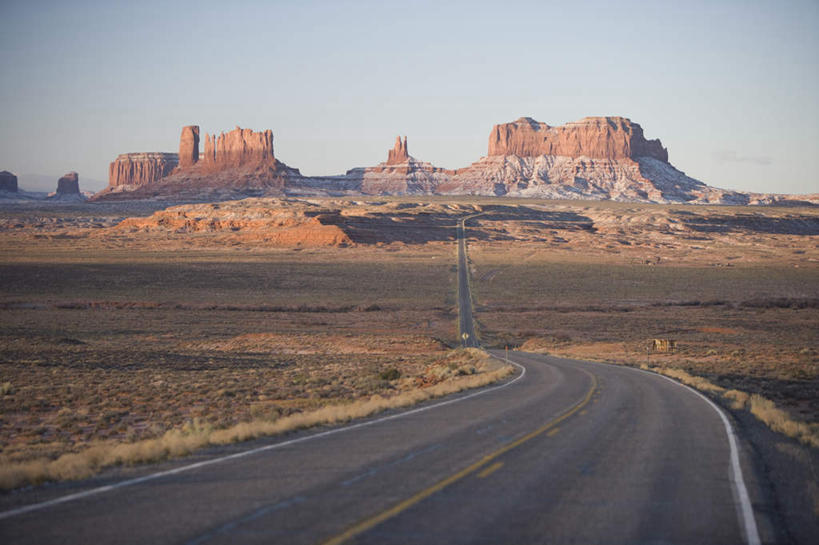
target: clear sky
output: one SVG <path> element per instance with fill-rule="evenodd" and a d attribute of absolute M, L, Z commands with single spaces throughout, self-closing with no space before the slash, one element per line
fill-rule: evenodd
<path fill-rule="evenodd" d="M 177 151 L 181 126 L 194 123 L 210 134 L 237 126 L 274 130 L 276 157 L 306 174 L 333 174 L 383 161 L 397 134 L 407 135 L 411 155 L 449 169 L 465 166 L 485 155 L 491 126 L 526 115 L 555 126 L 591 115 L 621 115 L 641 124 L 648 138 L 660 138 L 669 151 L 670 162 L 690 175 L 716 187 L 765 192 L 819 192 L 819 1 L 523 2 L 398 1 L 158 2 L 0 0 L 0 72 L 0 170 L 57 176 L 74 169 L 82 180 L 107 180 L 108 163 L 122 152 Z"/>

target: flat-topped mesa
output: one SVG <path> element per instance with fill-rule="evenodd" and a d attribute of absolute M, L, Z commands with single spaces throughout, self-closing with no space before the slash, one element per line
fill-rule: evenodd
<path fill-rule="evenodd" d="M 553 127 L 524 116 L 513 122 L 494 126 L 489 139 L 488 156 L 500 156 L 513 155 L 521 157 L 535 157 L 543 155 L 573 157 L 585 157 L 597 159 L 634 159 L 638 157 L 651 157 L 668 163 L 668 153 L 659 140 L 646 140 L 640 125 L 622 117 L 589 117 L 561 126 Z"/>
<path fill-rule="evenodd" d="M 202 162 L 209 168 L 236 167 L 249 164 L 268 162 L 275 165 L 275 160 L 273 148 L 273 132 L 269 129 L 259 133 L 249 129 L 243 129 L 237 126 L 233 131 L 212 136 L 206 133 Z"/>
<path fill-rule="evenodd" d="M 408 153 L 407 138 L 405 135 L 402 142 L 401 136 L 397 136 L 395 143 L 394 148 L 388 152 L 388 157 L 387 164 L 389 165 L 403 163 L 408 161 L 410 157 Z"/>
<path fill-rule="evenodd" d="M 178 155 L 174 153 L 154 152 L 145 152 L 143 153 L 128 153 L 119 155 L 109 166 L 109 187 L 128 186 L 143 186 L 157 181 L 170 173 L 178 165 Z"/>
<path fill-rule="evenodd" d="M 199 135 L 200 133 L 198 125 L 184 126 L 180 137 L 179 156 L 179 168 L 185 168 L 191 166 L 197 162 L 199 158 Z"/>

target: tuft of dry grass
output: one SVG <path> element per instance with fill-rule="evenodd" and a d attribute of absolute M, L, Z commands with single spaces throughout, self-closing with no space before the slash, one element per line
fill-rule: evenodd
<path fill-rule="evenodd" d="M 750 397 L 748 393 L 738 390 L 732 389 L 724 392 L 722 395 L 728 402 L 730 406 L 733 410 L 742 410 L 747 407 Z"/>
<path fill-rule="evenodd" d="M 693 387 L 699 390 L 714 393 L 721 393 L 725 392 L 725 389 L 712 383 L 705 378 L 694 375 L 692 375 L 683 370 L 674 368 L 654 368 L 651 370 L 675 379 L 682 383 Z"/>
<path fill-rule="evenodd" d="M 15 463 L 4 460 L 0 465 L 0 489 L 7 489 L 54 480 L 66 480 L 86 478 L 107 467 L 118 465 L 130 465 L 183 456 L 205 446 L 227 444 L 321 425 L 341 423 L 370 416 L 386 410 L 405 407 L 431 399 L 496 382 L 514 372 L 514 367 L 497 364 L 485 352 L 475 349 L 459 349 L 451 352 L 443 361 L 442 367 L 450 371 L 447 379 L 427 387 L 409 390 L 390 397 L 375 396 L 345 404 L 331 405 L 274 419 L 255 419 L 222 429 L 215 429 L 210 425 L 194 419 L 180 429 L 169 430 L 160 437 L 130 443 L 102 442 L 76 453 L 64 454 L 55 460 L 43 459 Z M 472 369 L 472 373 L 458 372 L 466 366 Z"/>
<path fill-rule="evenodd" d="M 819 449 L 819 425 L 815 424 L 810 424 L 794 420 L 784 411 L 780 409 L 770 400 L 757 394 L 752 394 L 749 403 L 751 413 L 758 419 L 763 422 L 774 431 L 785 434 L 787 436 L 797 439 L 803 443 Z"/>

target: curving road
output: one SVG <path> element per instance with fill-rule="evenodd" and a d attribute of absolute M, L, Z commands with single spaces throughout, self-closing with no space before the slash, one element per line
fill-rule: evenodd
<path fill-rule="evenodd" d="M 190 460 L 145 469 L 128 482 L 113 477 L 28 490 L 3 498 L 0 525 L 1 543 L 370 543 L 375 544 L 498 543 L 757 543 L 755 516 L 744 501 L 725 423 L 717 410 L 696 393 L 657 375 L 627 368 L 514 352 L 510 357 L 521 371 L 506 383 L 341 428 L 329 428 L 208 452 Z"/>

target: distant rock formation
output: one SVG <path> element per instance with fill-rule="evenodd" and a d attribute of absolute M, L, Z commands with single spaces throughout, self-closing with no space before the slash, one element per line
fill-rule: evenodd
<path fill-rule="evenodd" d="M 195 125 L 183 127 L 180 139 L 178 166 L 181 168 L 189 167 L 196 163 L 199 159 L 199 126 Z"/>
<path fill-rule="evenodd" d="M 2 171 L 0 174 L 0 191 L 12 192 L 14 193 L 18 192 L 18 181 L 17 176 L 12 173 L 8 171 Z"/>
<path fill-rule="evenodd" d="M 352 169 L 339 176 L 306 177 L 275 158 L 272 130 L 258 132 L 240 128 L 217 135 L 205 134 L 203 154 L 199 154 L 199 126 L 185 126 L 180 135 L 179 155 L 170 153 L 122 154 L 111 164 L 108 187 L 93 199 L 118 199 L 225 200 L 253 196 L 334 196 L 364 194 L 404 195 L 487 195 L 558 199 L 584 199 L 671 203 L 758 204 L 814 202 L 806 197 L 743 193 L 711 187 L 686 175 L 668 162 L 668 152 L 658 139 L 647 140 L 640 125 L 622 117 L 589 117 L 561 126 L 550 126 L 527 117 L 494 126 L 489 137 L 488 155 L 466 167 L 455 170 L 440 168 L 409 156 L 406 136 L 397 138 L 385 161 L 375 166 Z"/>
<path fill-rule="evenodd" d="M 397 136 L 394 148 L 388 152 L 388 157 L 387 164 L 390 165 L 401 163 L 408 161 L 410 157 L 408 153 L 407 138 L 405 135 L 402 141 L 400 136 Z"/>
<path fill-rule="evenodd" d="M 180 138 L 179 154 L 122 154 L 112 165 L 108 188 L 94 196 L 94 200 L 108 200 L 158 198 L 176 198 L 186 200 L 239 198 L 243 195 L 281 195 L 288 180 L 301 178 L 300 172 L 275 159 L 273 147 L 273 133 L 270 129 L 260 132 L 237 127 L 232 131 L 218 135 L 205 134 L 203 154 L 198 153 L 200 126 L 192 125 L 183 127 Z"/>
<path fill-rule="evenodd" d="M 373 167 L 350 169 L 345 176 L 348 187 L 365 194 L 387 194 L 391 195 L 414 194 L 430 194 L 435 193 L 438 185 L 447 179 L 454 171 L 439 168 L 427 162 L 420 161 L 409 155 L 406 135 L 402 140 L 400 136 L 396 138 L 394 148 L 389 150 L 387 161 Z"/>
<path fill-rule="evenodd" d="M 740 204 L 751 202 L 749 195 L 715 188 L 689 177 L 669 164 L 667 151 L 658 140 L 647 140 L 640 125 L 622 117 L 590 117 L 555 128 L 525 117 L 512 122 L 494 126 L 490 134 L 488 155 L 471 165 L 452 171 L 417 161 L 408 154 L 406 139 L 397 138 L 386 162 L 373 167 L 352 169 L 343 177 L 328 177 L 320 180 L 300 179 L 296 183 L 315 192 L 324 188 L 328 194 L 354 193 L 403 195 L 411 194 L 490 195 L 558 199 L 584 199 L 647 202 L 686 202 Z"/>
<path fill-rule="evenodd" d="M 145 153 L 128 153 L 119 155 L 109 166 L 109 188 L 132 188 L 152 184 L 170 173 L 178 165 L 178 157 L 177 153 L 147 152 Z"/>
<path fill-rule="evenodd" d="M 77 172 L 72 171 L 66 174 L 62 177 L 58 179 L 58 183 L 56 193 L 60 195 L 80 194 L 79 185 L 79 178 Z"/>
<path fill-rule="evenodd" d="M 528 117 L 523 117 L 513 122 L 493 126 L 489 141 L 489 156 L 502 156 L 535 157 L 542 155 L 548 155 L 577 158 L 584 157 L 595 159 L 635 159 L 639 157 L 652 157 L 661 161 L 668 162 L 667 150 L 663 148 L 659 140 L 645 140 L 641 126 L 623 117 L 589 117 L 562 126 L 552 127 L 544 123 L 539 123 Z"/>

